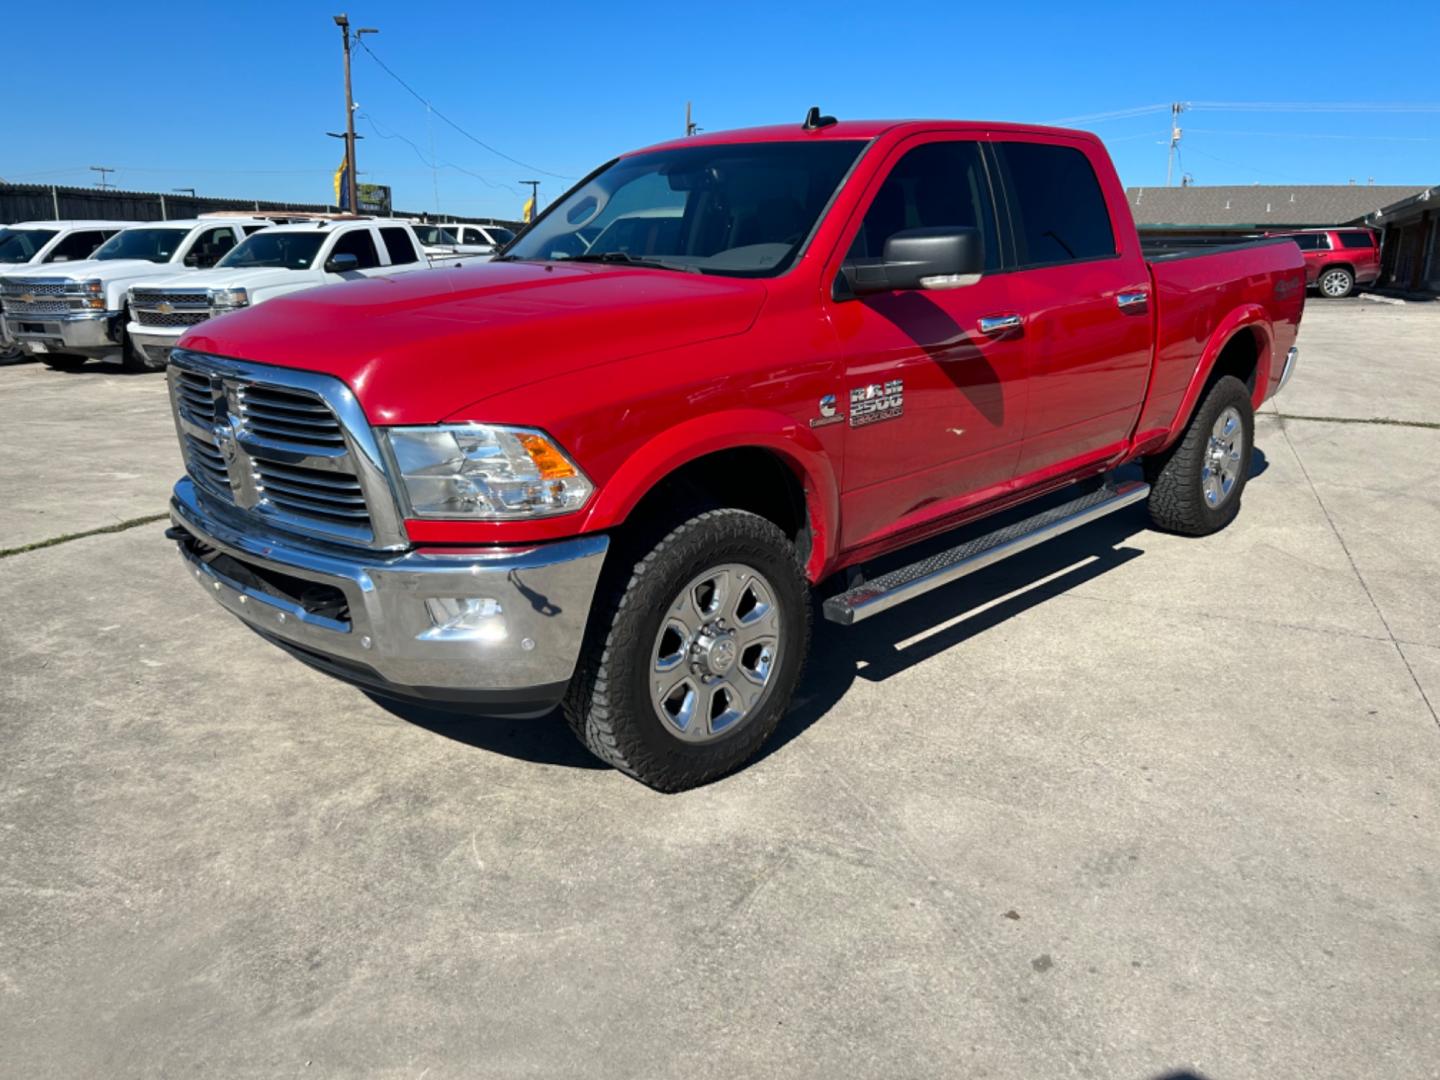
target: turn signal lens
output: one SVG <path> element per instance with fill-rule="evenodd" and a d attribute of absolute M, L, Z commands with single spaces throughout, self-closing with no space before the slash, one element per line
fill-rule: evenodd
<path fill-rule="evenodd" d="M 544 436 L 539 434 L 523 434 L 518 436 L 518 441 L 533 461 L 542 479 L 548 480 L 569 478 L 577 475 L 576 467 Z"/>

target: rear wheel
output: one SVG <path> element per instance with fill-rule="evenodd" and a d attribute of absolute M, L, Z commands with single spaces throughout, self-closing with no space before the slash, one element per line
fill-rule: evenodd
<path fill-rule="evenodd" d="M 725 509 L 699 513 L 681 522 L 649 550 L 609 571 L 610 585 L 598 600 L 580 662 L 565 701 L 565 713 L 575 733 L 595 755 L 659 791 L 679 791 L 697 786 L 735 769 L 754 754 L 774 730 L 790 704 L 808 649 L 811 625 L 808 585 L 793 545 L 774 523 L 743 510 Z"/>
<path fill-rule="evenodd" d="M 1254 431 L 1253 409 L 1248 387 L 1234 376 L 1224 376 L 1211 387 L 1192 417 L 1182 439 L 1167 452 L 1145 461 L 1145 471 L 1152 488 L 1147 505 L 1153 525 L 1163 530 L 1191 536 L 1207 535 L 1227 526 L 1239 512 L 1241 495 L 1250 471 Z"/>
<path fill-rule="evenodd" d="M 1318 280 L 1319 291 L 1328 298 L 1337 299 L 1349 296 L 1354 288 L 1354 276 L 1349 270 L 1343 267 L 1332 267 L 1323 271 Z"/>

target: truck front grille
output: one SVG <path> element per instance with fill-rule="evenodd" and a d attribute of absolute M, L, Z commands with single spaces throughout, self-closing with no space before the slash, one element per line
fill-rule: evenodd
<path fill-rule="evenodd" d="M 403 544 L 404 534 L 368 428 L 353 398 L 337 379 L 213 358 L 177 350 L 168 369 L 172 406 L 189 477 L 208 495 L 281 529 L 352 545 L 389 547 Z M 342 401 L 349 423 L 330 402 Z"/>
<path fill-rule="evenodd" d="M 202 289 L 184 290 L 171 290 L 136 288 L 130 291 L 131 308 L 136 322 L 143 326 L 170 328 L 192 326 L 209 319 L 212 315 L 207 291 Z"/>
<path fill-rule="evenodd" d="M 63 315 L 81 308 L 81 287 L 78 282 L 58 281 L 37 281 L 21 279 L 12 279 L 0 283 L 0 307 L 9 315 L 50 316 Z"/>

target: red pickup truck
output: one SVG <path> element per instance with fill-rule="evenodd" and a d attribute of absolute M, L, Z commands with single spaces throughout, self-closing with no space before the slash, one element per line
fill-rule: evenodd
<path fill-rule="evenodd" d="M 515 717 L 562 708 L 577 735 L 597 756 L 659 790 L 687 789 L 734 769 L 756 752 L 788 708 L 810 645 L 812 610 L 847 625 L 1125 506 L 1145 500 L 1156 527 L 1194 536 L 1222 529 L 1238 512 L 1253 450 L 1253 410 L 1292 375 L 1305 290 L 1301 253 L 1287 240 L 1145 258 L 1113 167 L 1097 137 L 1044 127 L 965 122 L 837 122 L 812 110 L 805 123 L 693 137 L 621 156 L 588 175 L 490 263 L 311 290 L 201 324 L 174 351 L 167 377 L 188 475 L 175 486 L 170 531 L 192 573 L 234 616 L 305 662 L 377 694 Z M 964 543 L 940 536 L 966 525 Z"/>

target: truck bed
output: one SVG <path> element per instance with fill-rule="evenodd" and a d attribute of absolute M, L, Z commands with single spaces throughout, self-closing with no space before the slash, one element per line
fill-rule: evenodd
<path fill-rule="evenodd" d="M 1136 431 L 1136 446 L 1169 443 L 1192 402 L 1187 400 L 1198 372 L 1207 369 L 1207 350 L 1242 326 L 1249 326 L 1260 362 L 1253 400 L 1257 406 L 1268 397 L 1280 374 L 1280 361 L 1294 342 L 1304 303 L 1304 266 L 1298 247 L 1288 239 L 1274 238 L 1231 244 L 1175 249 L 1145 254 L 1154 287 L 1155 351 L 1151 384 Z"/>

